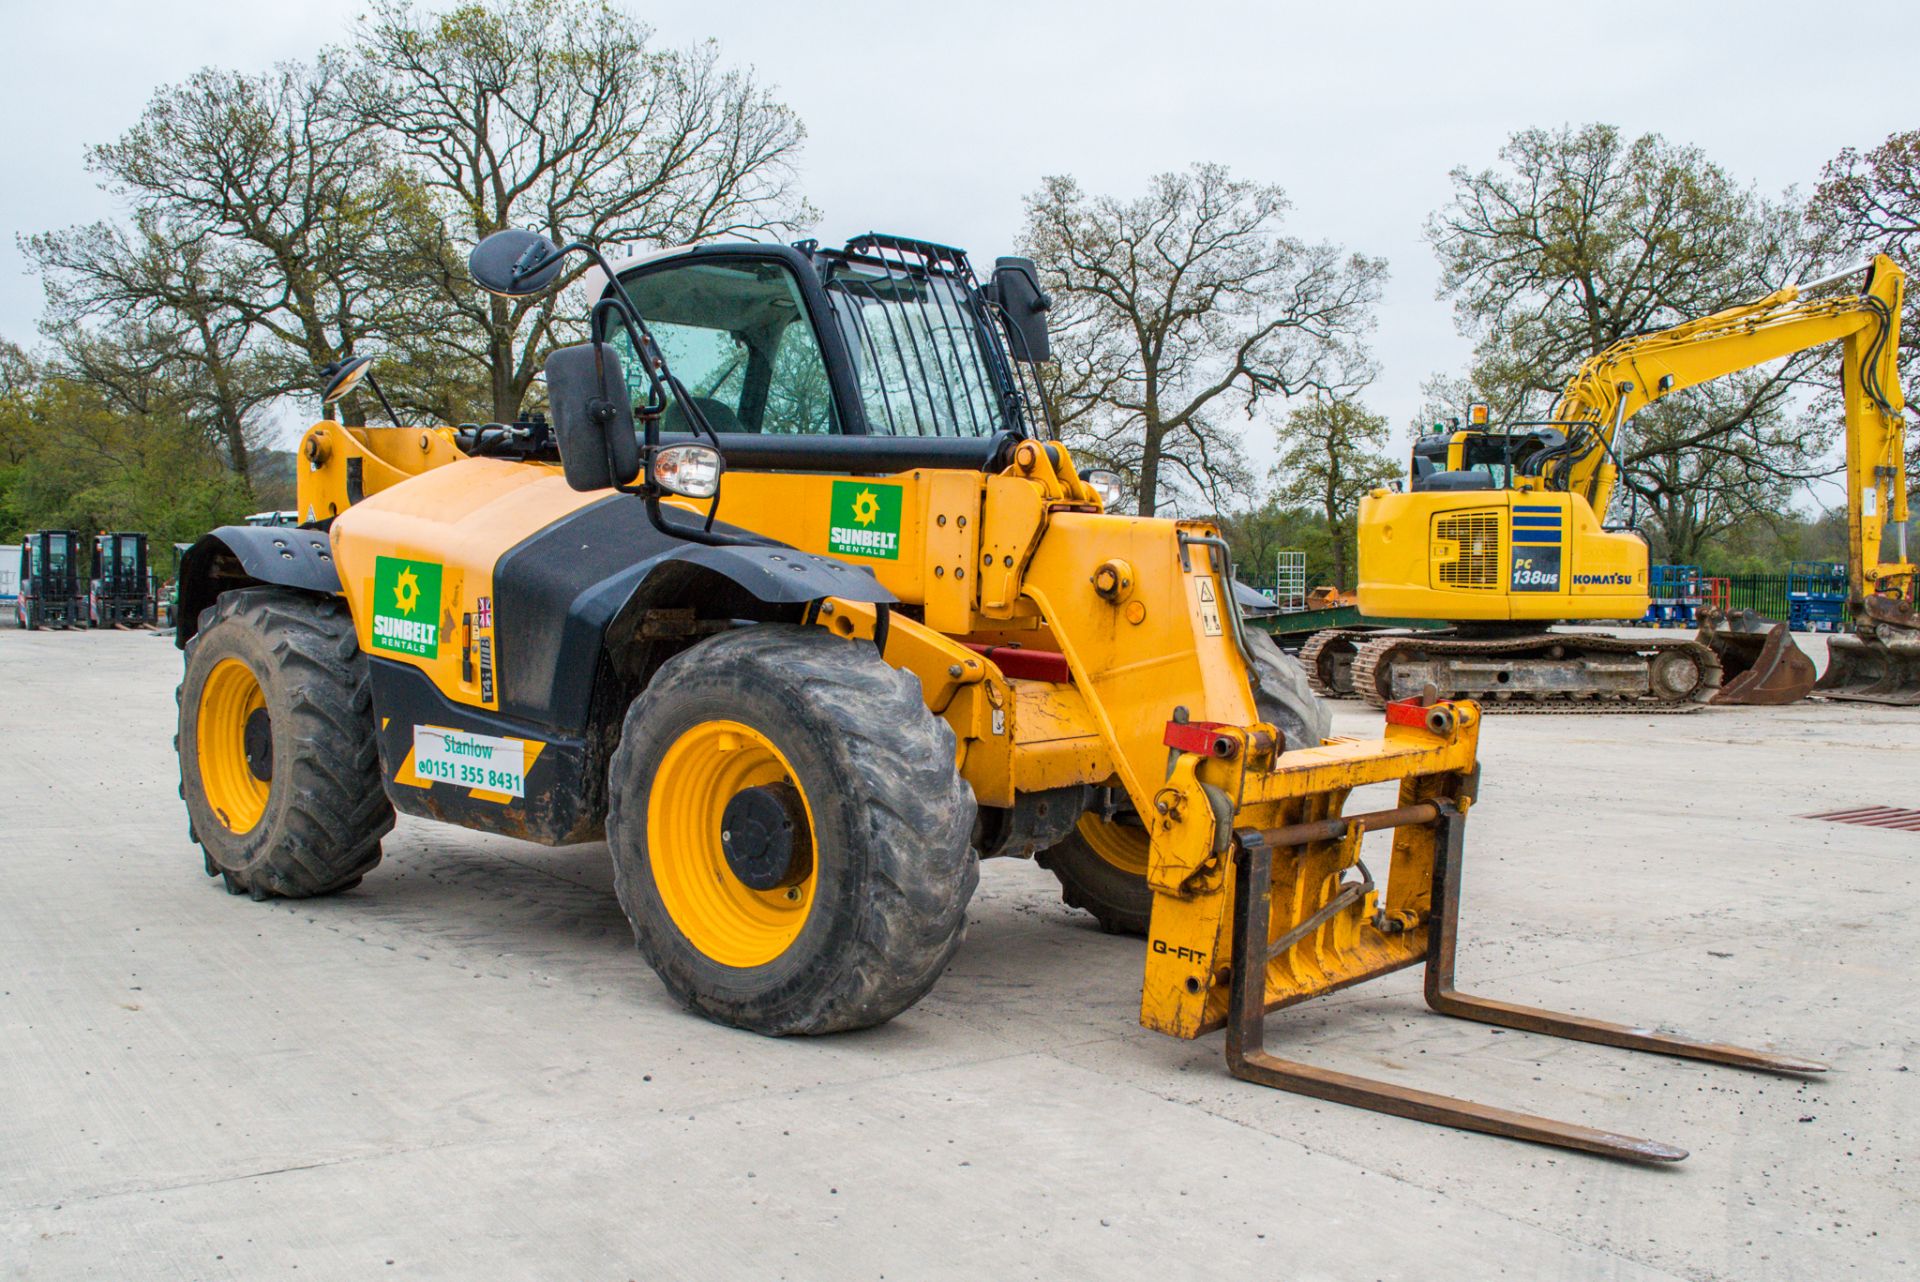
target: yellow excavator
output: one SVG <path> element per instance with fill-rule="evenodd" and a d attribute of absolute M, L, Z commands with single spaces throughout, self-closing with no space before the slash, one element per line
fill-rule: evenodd
<path fill-rule="evenodd" d="M 1341 628 L 1314 634 L 1300 654 L 1317 692 L 1384 704 L 1430 689 L 1515 710 L 1688 711 L 1706 702 L 1783 703 L 1817 690 L 1823 697 L 1920 705 L 1920 617 L 1914 613 L 1914 567 L 1905 545 L 1908 502 L 1897 357 L 1904 273 L 1884 254 L 1869 265 L 1611 346 L 1586 362 L 1566 386 L 1549 420 L 1495 426 L 1477 404 L 1466 429 L 1417 442 L 1406 492 L 1378 489 L 1360 503 L 1358 605 L 1363 616 L 1444 621 L 1449 629 L 1415 633 Z M 1815 682 L 1813 667 L 1780 625 L 1757 635 L 1708 625 L 1698 637 L 1644 640 L 1548 629 L 1568 620 L 1639 620 L 1649 608 L 1649 549 L 1639 534 L 1603 528 L 1619 475 L 1620 432 L 1632 415 L 1668 394 L 1833 341 L 1842 344 L 1852 632 L 1832 638 L 1828 671 Z M 1894 552 L 1883 556 L 1883 536 L 1892 528 Z"/>

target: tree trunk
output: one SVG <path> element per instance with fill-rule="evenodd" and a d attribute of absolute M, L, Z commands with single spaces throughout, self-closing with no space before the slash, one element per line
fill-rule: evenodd
<path fill-rule="evenodd" d="M 245 493 L 250 496 L 254 493 L 249 444 L 246 439 L 244 417 L 236 401 L 229 371 L 206 315 L 202 313 L 195 317 L 195 323 L 206 355 L 207 365 L 214 387 L 218 428 L 226 446 L 231 468 L 241 479 Z"/>
<path fill-rule="evenodd" d="M 1137 492 L 1137 514 L 1144 517 L 1154 516 L 1157 507 L 1158 474 L 1161 457 L 1162 428 L 1149 419 L 1144 435 L 1142 457 Z"/>
<path fill-rule="evenodd" d="M 493 422 L 509 424 L 518 420 L 523 395 L 514 385 L 515 346 L 506 301 L 495 298 L 491 304 L 492 336 L 489 354 L 489 369 Z"/>
<path fill-rule="evenodd" d="M 1344 590 L 1349 587 L 1349 568 L 1346 532 L 1340 519 L 1339 508 L 1334 487 L 1330 485 L 1324 496 L 1324 511 L 1329 530 L 1334 583 L 1337 588 Z"/>

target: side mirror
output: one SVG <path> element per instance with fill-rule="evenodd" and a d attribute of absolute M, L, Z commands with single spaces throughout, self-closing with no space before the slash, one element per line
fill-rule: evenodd
<path fill-rule="evenodd" d="M 469 271 L 472 278 L 483 290 L 498 296 L 516 298 L 537 295 L 550 288 L 559 275 L 562 264 L 562 252 L 547 237 L 528 230 L 506 229 L 488 236 L 476 245 L 469 257 Z"/>
<path fill-rule="evenodd" d="M 640 468 L 640 448 L 635 433 L 631 402 L 618 351 L 606 343 L 588 343 L 556 349 L 546 360 L 545 371 L 553 432 L 569 487 L 582 491 L 600 490 L 633 481 Z"/>
<path fill-rule="evenodd" d="M 324 380 L 321 396 L 323 405 L 330 405 L 339 401 L 356 388 L 371 368 L 372 357 L 354 357 L 341 362 L 331 363 L 320 368 L 319 372 Z"/>
<path fill-rule="evenodd" d="M 1043 362 L 1050 359 L 1050 342 L 1045 315 L 1051 305 L 1051 298 L 1041 289 L 1037 268 L 1032 259 L 1021 257 L 1001 257 L 996 259 L 994 271 L 985 292 L 1002 311 L 1006 319 L 1014 359 L 1029 362 Z"/>

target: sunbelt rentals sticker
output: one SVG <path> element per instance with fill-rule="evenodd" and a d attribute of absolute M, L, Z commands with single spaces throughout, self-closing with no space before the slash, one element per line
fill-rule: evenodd
<path fill-rule="evenodd" d="M 437 656 L 439 645 L 442 567 L 439 563 L 381 556 L 376 559 L 371 643 L 375 649 L 412 656 L 431 658 Z"/>
<path fill-rule="evenodd" d="M 852 481 L 835 481 L 832 489 L 828 549 L 830 553 L 891 560 L 898 559 L 901 522 L 902 492 L 898 485 Z"/>

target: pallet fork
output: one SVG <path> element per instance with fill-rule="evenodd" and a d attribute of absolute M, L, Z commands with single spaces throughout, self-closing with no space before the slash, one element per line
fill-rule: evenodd
<path fill-rule="evenodd" d="M 1238 780 L 1244 797 L 1216 866 L 1186 880 L 1187 899 L 1157 890 L 1141 1019 L 1151 1027 L 1190 1037 L 1225 1026 L 1227 1064 L 1234 1077 L 1274 1088 L 1394 1115 L 1630 1160 L 1668 1163 L 1685 1158 L 1686 1150 L 1661 1142 L 1536 1116 L 1281 1059 L 1265 1050 L 1265 1014 L 1414 965 L 1425 964 L 1425 1001 L 1441 1014 L 1519 1030 L 1771 1072 L 1814 1075 L 1826 1065 L 1797 1057 L 1712 1043 L 1470 995 L 1454 987 L 1465 821 L 1473 802 L 1478 709 L 1469 702 L 1431 705 L 1409 701 L 1388 707 L 1388 738 L 1378 741 L 1333 740 L 1321 748 L 1248 761 Z M 1217 747 L 1208 762 L 1181 756 L 1161 797 L 1178 790 L 1183 767 L 1218 790 L 1232 773 L 1220 728 L 1209 727 Z M 1352 786 L 1400 778 L 1399 807 L 1349 815 L 1339 813 Z M 1383 894 L 1359 857 L 1363 835 L 1393 830 L 1392 864 Z M 1243 821 L 1278 810 L 1291 820 L 1271 827 Z M 1211 923 L 1221 929 L 1214 948 L 1192 942 Z M 1194 974 L 1173 975 L 1183 961 Z"/>

